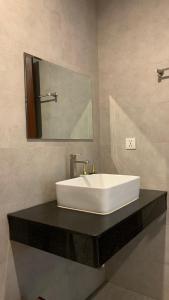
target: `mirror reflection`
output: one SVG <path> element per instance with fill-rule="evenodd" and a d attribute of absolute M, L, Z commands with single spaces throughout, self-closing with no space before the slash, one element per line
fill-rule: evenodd
<path fill-rule="evenodd" d="M 25 53 L 25 71 L 26 105 L 27 127 L 27 137 L 31 139 L 71 139 L 85 139 L 89 140 L 93 138 L 92 117 L 92 83 L 90 77 L 84 75 L 35 57 Z"/>

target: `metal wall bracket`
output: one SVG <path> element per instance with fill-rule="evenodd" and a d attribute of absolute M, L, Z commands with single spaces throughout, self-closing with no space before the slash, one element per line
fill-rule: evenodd
<path fill-rule="evenodd" d="M 57 103 L 58 96 L 56 92 L 51 92 L 53 93 L 50 92 L 45 95 L 41 95 L 37 97 L 41 99 L 43 98 L 50 97 L 54 97 L 51 99 L 42 100 L 40 101 L 43 105 L 43 103 L 53 102 Z"/>

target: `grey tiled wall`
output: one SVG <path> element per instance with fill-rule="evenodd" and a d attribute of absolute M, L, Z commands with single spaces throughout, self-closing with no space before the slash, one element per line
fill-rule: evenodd
<path fill-rule="evenodd" d="M 15 267 L 9 239 L 7 221 L 6 217 L 7 213 L 35 205 L 55 198 L 55 182 L 68 177 L 68 155 L 73 152 L 82 154 L 82 158 L 98 161 L 98 123 L 97 112 L 94 116 L 95 132 L 95 141 L 90 143 L 56 142 L 27 142 L 26 138 L 25 109 L 24 80 L 23 51 L 55 63 L 86 74 L 92 77 L 96 90 L 97 86 L 96 10 L 94 1 L 84 0 L 77 1 L 71 0 L 7 0 L 0 2 L 0 10 L 1 14 L 0 23 L 0 128 L 0 236 L 1 243 L 0 252 L 0 300 L 20 300 L 20 294 L 16 274 L 17 268 Z M 84 270 L 78 265 L 73 266 L 69 262 L 61 264 L 62 260 L 54 256 L 50 258 L 44 254 L 44 269 L 53 258 L 54 271 L 57 276 L 57 268 L 59 264 L 58 273 L 65 272 L 67 284 L 65 282 L 67 293 L 74 295 L 81 286 L 80 277 L 83 281 L 90 277 L 90 288 L 83 289 L 83 297 L 87 296 L 90 291 L 95 289 L 104 279 L 104 273 L 92 272 L 89 267 Z M 19 282 L 23 299 L 30 299 L 28 288 L 36 290 L 45 288 L 41 286 L 43 278 L 39 276 L 32 286 L 23 286 L 21 282 Z M 52 297 L 52 290 L 59 293 L 64 287 L 64 277 L 62 273 L 59 284 L 54 287 L 54 283 L 51 284 L 50 297 Z M 25 267 L 29 256 L 30 250 L 23 247 L 23 251 L 20 251 L 20 255 L 24 260 Z M 73 275 L 78 281 L 77 285 L 73 284 L 71 271 L 67 273 L 67 269 L 74 268 Z M 94 100 L 95 111 L 98 112 L 97 96 Z M 27 274 L 27 267 L 22 273 L 23 281 Z M 32 267 L 36 268 L 36 261 Z"/>
<path fill-rule="evenodd" d="M 100 145 L 101 167 L 105 172 L 117 172 L 121 174 L 133 174 L 141 176 L 141 184 L 143 188 L 169 190 L 169 137 L 168 133 L 169 125 L 169 80 L 165 80 L 158 84 L 156 68 L 169 66 L 169 33 L 168 28 L 169 22 L 168 15 L 169 3 L 165 0 L 158 1 L 146 0 L 138 1 L 98 0 L 98 29 L 99 67 L 100 119 Z M 160 300 L 169 299 L 169 272 L 168 255 L 169 251 L 168 236 L 168 213 L 167 218 L 162 225 L 157 221 L 148 229 L 126 247 L 107 264 L 107 270 L 111 288 L 118 286 L 120 290 L 115 289 L 116 293 L 127 294 L 127 289 L 140 295 L 131 296 L 131 299 L 142 299 L 141 296 Z M 125 151 L 125 137 L 136 137 L 137 151 Z"/>

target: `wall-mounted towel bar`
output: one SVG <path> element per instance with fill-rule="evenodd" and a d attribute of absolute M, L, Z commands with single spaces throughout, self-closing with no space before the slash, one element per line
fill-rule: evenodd
<path fill-rule="evenodd" d="M 52 102 L 58 103 L 57 102 L 57 98 L 58 96 L 56 92 L 50 92 L 45 95 L 41 95 L 37 97 L 41 99 L 43 98 L 50 97 L 54 97 L 51 99 L 42 100 L 40 101 L 43 105 L 43 103 Z"/>

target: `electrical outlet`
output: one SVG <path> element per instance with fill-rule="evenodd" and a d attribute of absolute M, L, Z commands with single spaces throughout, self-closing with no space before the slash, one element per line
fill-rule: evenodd
<path fill-rule="evenodd" d="M 125 149 L 128 150 L 136 150 L 136 141 L 135 137 L 131 137 L 133 138 L 126 138 L 125 143 Z"/>

